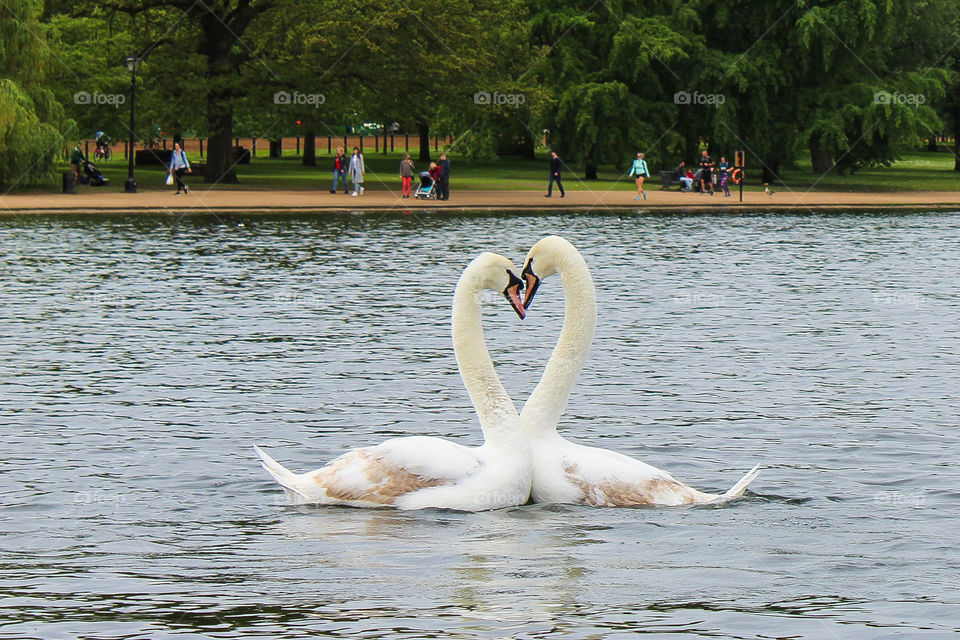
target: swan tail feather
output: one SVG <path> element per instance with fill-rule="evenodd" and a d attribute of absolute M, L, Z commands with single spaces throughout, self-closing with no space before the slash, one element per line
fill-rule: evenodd
<path fill-rule="evenodd" d="M 748 487 L 758 476 L 760 472 L 760 466 L 758 463 L 740 479 L 737 483 L 721 496 L 721 500 L 730 500 L 743 496 Z"/>
<path fill-rule="evenodd" d="M 291 472 L 258 447 L 254 445 L 254 449 L 261 461 L 261 465 L 270 475 L 275 481 L 279 484 L 290 494 L 306 498 L 308 497 L 296 486 L 299 479 L 298 475 Z"/>

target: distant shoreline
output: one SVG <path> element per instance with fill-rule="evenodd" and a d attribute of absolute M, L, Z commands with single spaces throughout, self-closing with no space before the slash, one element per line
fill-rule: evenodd
<path fill-rule="evenodd" d="M 212 211 L 236 212 L 403 211 L 521 210 L 538 211 L 567 210 L 703 210 L 707 211 L 764 210 L 810 210 L 882 208 L 901 209 L 960 209 L 960 191 L 905 191 L 874 193 L 778 191 L 772 195 L 756 191 L 745 192 L 742 204 L 736 193 L 730 198 L 655 189 L 648 191 L 648 200 L 634 201 L 633 193 L 620 190 L 568 190 L 566 197 L 561 199 L 556 192 L 550 200 L 538 191 L 491 191 L 457 190 L 453 182 L 451 200 L 442 202 L 400 198 L 398 194 L 385 191 L 368 191 L 364 196 L 354 197 L 320 191 L 246 190 L 204 190 L 202 183 L 186 196 L 175 196 L 172 191 L 146 191 L 136 194 L 125 194 L 112 187 L 107 192 L 83 186 L 79 194 L 21 194 L 0 196 L 0 215 L 83 213 L 200 213 Z"/>

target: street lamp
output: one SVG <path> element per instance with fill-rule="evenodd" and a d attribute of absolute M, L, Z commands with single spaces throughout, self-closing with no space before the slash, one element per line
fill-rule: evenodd
<path fill-rule="evenodd" d="M 128 177 L 125 184 L 125 193 L 137 193 L 137 185 L 134 179 L 134 131 L 135 123 L 134 119 L 135 99 L 135 73 L 142 59 L 132 55 L 125 57 L 125 63 L 128 70 L 131 74 L 130 101 L 130 115 L 129 138 L 128 161 Z"/>

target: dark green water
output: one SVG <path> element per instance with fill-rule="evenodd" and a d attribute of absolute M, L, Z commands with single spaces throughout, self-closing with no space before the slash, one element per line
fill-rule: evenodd
<path fill-rule="evenodd" d="M 406 215 L 0 217 L 0 638 L 342 637 L 573 638 L 684 637 L 723 638 L 946 638 L 960 632 L 960 471 L 960 368 L 960 216 L 938 213 L 804 215 Z M 767 467 L 746 499 L 724 508 L 618 509 L 533 505 L 477 514 L 292 507 L 258 465 L 250 445 L 259 443 L 297 472 L 315 468 L 345 450 L 397 435 L 434 435 L 476 445 L 480 435 L 456 370 L 449 334 L 449 304 L 459 271 L 481 251 L 496 250 L 519 262 L 536 239 L 551 232 L 564 235 L 580 248 L 592 269 L 601 305 L 598 336 L 562 426 L 567 436 L 642 458 L 702 490 L 723 491 L 756 461 Z M 547 280 L 522 324 L 499 299 L 485 309 L 486 335 L 500 373 L 519 406 L 535 385 L 563 320 L 559 281 Z"/>

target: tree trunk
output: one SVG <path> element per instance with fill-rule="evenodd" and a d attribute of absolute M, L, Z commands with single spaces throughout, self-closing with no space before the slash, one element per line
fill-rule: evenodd
<path fill-rule="evenodd" d="M 591 160 L 587 160 L 585 164 L 585 171 L 584 175 L 585 179 L 590 180 L 598 180 L 597 169 L 597 164 Z"/>
<path fill-rule="evenodd" d="M 930 152 L 937 152 L 938 148 L 936 136 L 934 135 L 930 137 L 929 136 L 928 141 L 927 150 Z"/>
<path fill-rule="evenodd" d="M 419 135 L 419 151 L 418 160 L 422 162 L 430 162 L 431 160 L 430 150 L 429 129 L 428 125 L 424 122 L 418 122 L 417 127 Z"/>
<path fill-rule="evenodd" d="M 761 173 L 761 182 L 765 184 L 775 184 L 780 182 L 779 169 L 779 160 L 769 159 L 763 163 L 763 170 Z"/>
<path fill-rule="evenodd" d="M 233 153 L 233 108 L 230 100 L 217 93 L 212 91 L 207 100 L 207 111 L 209 132 L 204 182 L 209 183 L 228 183 L 235 184 L 239 182 L 235 170 L 235 161 Z"/>
<path fill-rule="evenodd" d="M 520 145 L 520 154 L 522 158 L 529 160 L 535 160 L 535 140 L 533 134 L 528 131 L 521 136 Z"/>
<path fill-rule="evenodd" d="M 954 172 L 960 172 L 960 103 L 954 104 L 953 113 L 953 118 L 954 150 L 955 161 Z"/>
<path fill-rule="evenodd" d="M 306 166 L 315 167 L 316 165 L 316 147 L 315 132 L 311 127 L 303 133 L 303 146 L 302 165 Z"/>
<path fill-rule="evenodd" d="M 810 149 L 812 172 L 817 175 L 823 175 L 830 172 L 835 167 L 829 150 L 824 147 L 817 142 L 811 142 Z"/>
<path fill-rule="evenodd" d="M 269 142 L 270 151 L 269 152 L 269 158 L 282 158 L 282 137 L 281 139 L 271 140 Z"/>
<path fill-rule="evenodd" d="M 204 172 L 204 181 L 208 183 L 238 183 L 233 152 L 233 105 L 234 97 L 231 79 L 236 72 L 236 65 L 231 54 L 231 48 L 236 37 L 231 30 L 219 17 L 207 11 L 200 20 L 201 34 L 200 52 L 206 56 L 206 79 L 209 90 L 207 97 L 207 122 L 209 131 L 206 168 Z"/>

